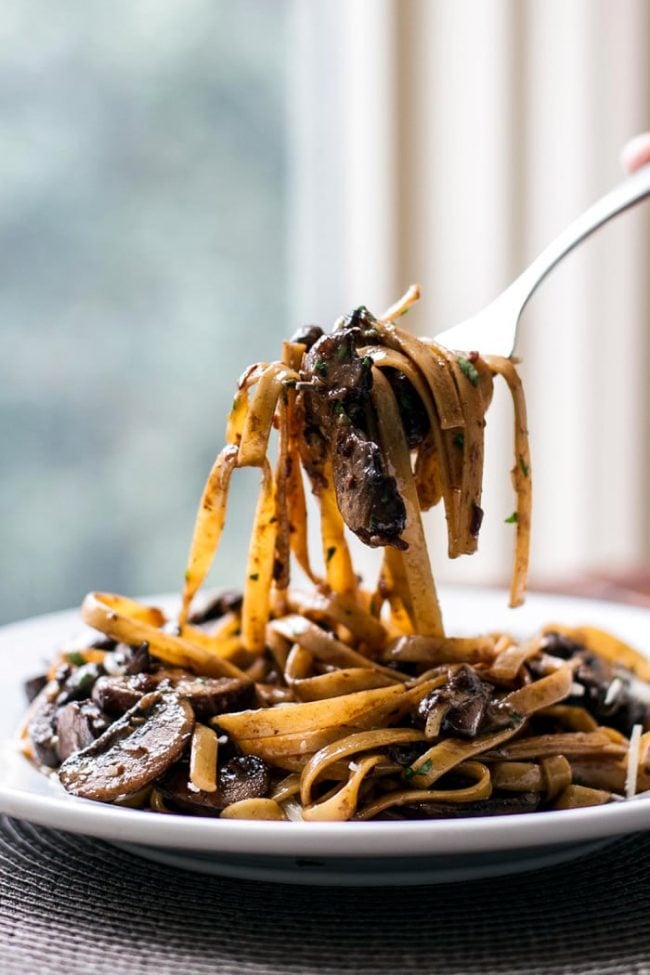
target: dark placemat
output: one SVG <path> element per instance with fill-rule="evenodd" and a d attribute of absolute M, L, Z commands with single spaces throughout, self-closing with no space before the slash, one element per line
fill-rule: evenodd
<path fill-rule="evenodd" d="M 0 971 L 5 975 L 82 975 L 129 973 L 212 975 L 236 973 L 354 973 L 360 975 L 380 973 L 470 975 L 474 973 L 544 975 L 631 975 L 650 972 L 650 834 L 637 835 L 618 840 L 597 854 L 558 867 L 494 880 L 417 888 L 306 888 L 205 877 L 149 863 L 98 841 L 5 819 L 0 821 Z"/>

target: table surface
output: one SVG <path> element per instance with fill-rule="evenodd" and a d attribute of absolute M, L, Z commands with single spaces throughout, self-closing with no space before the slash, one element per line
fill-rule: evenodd
<path fill-rule="evenodd" d="M 94 840 L 5 819 L 0 822 L 0 971 L 5 975 L 113 975 L 117 972 L 206 975 L 261 973 L 352 973 L 356 974 L 411 973 L 565 975 L 650 973 L 650 833 L 616 840 L 602 851 L 563 866 L 492 880 L 416 888 L 303 888 L 205 877 L 153 864 Z"/>
<path fill-rule="evenodd" d="M 650 833 L 619 838 L 597 853 L 557 867 L 490 880 L 416 888 L 309 888 L 246 882 L 198 875 L 150 863 L 96 840 L 41 828 L 5 818 L 0 819 L 0 975 L 90 975 L 190 973 L 196 975 L 291 973 L 437 975 L 520 975 L 650 975 Z"/>

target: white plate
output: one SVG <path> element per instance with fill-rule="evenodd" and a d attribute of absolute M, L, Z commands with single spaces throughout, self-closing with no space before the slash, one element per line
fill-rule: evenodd
<path fill-rule="evenodd" d="M 465 879 L 530 869 L 585 854 L 611 837 L 650 828 L 650 801 L 643 799 L 591 808 L 479 819 L 402 822 L 336 823 L 294 823 L 230 821 L 155 814 L 100 804 L 68 796 L 55 779 L 40 775 L 16 750 L 15 733 L 25 706 L 22 681 L 40 671 L 52 652 L 80 629 L 78 614 L 74 611 L 33 619 L 0 629 L 0 811 L 43 825 L 102 838 L 150 858 L 204 872 L 293 883 L 348 884 L 413 884 Z M 441 595 L 447 630 L 458 635 L 503 628 L 523 637 L 545 623 L 590 624 L 611 630 L 650 656 L 650 610 L 559 596 L 530 595 L 524 607 L 516 611 L 508 610 L 506 594 L 497 590 L 447 589 Z"/>

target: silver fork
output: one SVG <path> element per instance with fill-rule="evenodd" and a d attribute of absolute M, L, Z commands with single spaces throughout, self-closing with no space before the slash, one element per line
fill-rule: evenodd
<path fill-rule="evenodd" d="M 592 205 L 547 246 L 519 277 L 493 301 L 474 316 L 435 336 L 435 341 L 451 349 L 477 352 L 508 357 L 513 354 L 521 315 L 531 296 L 550 271 L 575 247 L 596 230 L 615 216 L 650 195 L 650 163 L 637 171 Z"/>

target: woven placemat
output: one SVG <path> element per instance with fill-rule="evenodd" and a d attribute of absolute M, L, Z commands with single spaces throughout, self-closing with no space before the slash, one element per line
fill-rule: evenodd
<path fill-rule="evenodd" d="M 630 975 L 650 973 L 650 834 L 620 839 L 597 854 L 558 867 L 492 880 L 418 888 L 306 888 L 238 881 L 202 876 L 149 863 L 98 841 L 5 819 L 0 821 L 0 971 L 5 975 L 93 975 L 135 973 L 204 975 L 274 973 L 374 975 L 378 973 L 468 975 L 474 973 L 544 975 Z"/>

